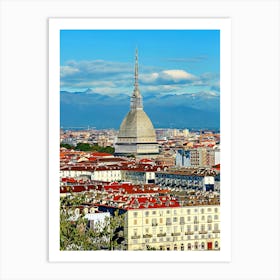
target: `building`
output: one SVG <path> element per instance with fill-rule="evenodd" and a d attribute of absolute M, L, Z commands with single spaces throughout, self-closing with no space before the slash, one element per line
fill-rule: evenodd
<path fill-rule="evenodd" d="M 215 179 L 219 173 L 216 169 L 194 168 L 180 168 L 176 169 L 172 169 L 161 171 L 156 172 L 155 177 L 155 183 L 163 188 L 178 188 L 187 190 L 190 189 L 195 190 L 208 191 L 213 190 L 211 191 L 217 190 L 217 188 Z"/>
<path fill-rule="evenodd" d="M 220 250 L 220 230 L 219 205 L 200 205 L 180 207 L 178 202 L 170 200 L 168 207 L 163 202 L 164 196 L 159 203 L 151 203 L 148 205 L 140 205 L 143 199 L 139 198 L 127 212 L 125 218 L 125 223 L 124 234 L 126 238 L 127 250 L 178 250 L 182 251 L 205 250 Z"/>
<path fill-rule="evenodd" d="M 210 146 L 211 147 L 199 147 L 184 149 L 180 149 L 176 151 L 176 166 L 185 167 L 211 167 L 215 165 L 220 163 L 220 150 L 218 147 L 214 147 Z"/>
<path fill-rule="evenodd" d="M 142 98 L 139 88 L 138 77 L 138 54 L 136 49 L 135 68 L 135 75 L 134 90 L 131 97 L 130 110 L 122 122 L 119 131 L 116 144 L 115 142 L 115 156 L 128 156 L 133 155 L 138 158 L 149 158 L 154 157 L 159 154 L 158 144 L 156 140 L 156 135 L 155 130 L 151 121 L 143 109 L 143 105 Z"/>
<path fill-rule="evenodd" d="M 120 229 L 121 250 L 170 250 L 191 251 L 220 250 L 220 197 L 218 193 L 199 191 L 184 192 L 185 197 L 182 201 L 179 196 L 166 189 L 163 189 L 158 186 L 150 184 L 142 185 L 136 185 L 128 183 L 111 183 L 100 185 L 72 185 L 71 195 L 77 192 L 86 195 L 87 202 L 81 205 L 75 206 L 74 212 L 75 216 L 85 215 L 89 222 L 88 226 L 94 229 L 101 221 L 102 225 L 109 217 L 113 216 L 117 210 L 123 221 L 123 225 Z M 68 186 L 60 188 L 61 194 L 69 193 Z"/>

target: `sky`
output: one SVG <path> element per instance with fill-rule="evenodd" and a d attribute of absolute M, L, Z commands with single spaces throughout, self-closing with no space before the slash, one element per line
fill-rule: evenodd
<path fill-rule="evenodd" d="M 219 30 L 214 30 L 62 30 L 60 36 L 61 90 L 72 91 L 83 91 L 89 88 L 101 94 L 130 93 L 133 86 L 133 67 L 135 56 L 135 49 L 138 48 L 139 58 L 139 78 L 143 92 L 155 92 L 181 94 L 187 92 L 192 93 L 198 91 L 205 90 L 212 94 L 218 94 L 220 65 Z"/>
<path fill-rule="evenodd" d="M 96 111 L 100 105 L 104 107 L 102 118 L 106 118 L 109 113 L 104 111 L 108 101 L 117 106 L 126 105 L 115 115 L 119 122 L 124 116 L 125 110 L 129 110 L 129 97 L 133 91 L 134 77 L 135 50 L 138 49 L 139 72 L 139 86 L 143 99 L 144 105 L 155 124 L 166 125 L 160 121 L 165 117 L 160 111 L 169 111 L 170 116 L 174 117 L 174 123 L 183 126 L 185 122 L 191 118 L 191 111 L 197 121 L 188 121 L 189 125 L 198 126 L 212 118 L 212 111 L 214 114 L 210 124 L 215 127 L 219 127 L 220 95 L 220 30 L 60 30 L 60 80 L 62 119 L 69 124 L 73 122 L 71 112 L 79 110 L 80 123 L 90 123 L 86 113 Z M 182 110 L 176 121 L 176 115 L 172 114 L 177 108 Z M 184 115 L 187 109 L 189 116 Z M 200 116 L 204 116 L 204 120 L 200 120 Z M 158 114 L 154 113 L 160 107 Z"/>

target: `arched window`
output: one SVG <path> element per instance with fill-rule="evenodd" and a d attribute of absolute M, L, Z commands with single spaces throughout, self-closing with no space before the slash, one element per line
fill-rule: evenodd
<path fill-rule="evenodd" d="M 184 251 L 184 244 L 182 242 L 181 247 L 181 251 Z"/>
<path fill-rule="evenodd" d="M 195 248 L 197 251 L 198 247 L 198 242 L 195 242 Z"/>
<path fill-rule="evenodd" d="M 191 250 L 191 243 L 188 243 L 188 250 Z"/>
<path fill-rule="evenodd" d="M 177 244 L 174 244 L 174 250 L 177 251 Z"/>
<path fill-rule="evenodd" d="M 205 243 L 203 241 L 201 244 L 201 249 L 204 250 L 205 248 Z"/>
<path fill-rule="evenodd" d="M 215 241 L 215 248 L 217 249 L 219 246 L 218 241 Z"/>

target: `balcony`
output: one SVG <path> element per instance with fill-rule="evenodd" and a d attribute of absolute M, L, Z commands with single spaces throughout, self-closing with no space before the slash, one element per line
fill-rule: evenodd
<path fill-rule="evenodd" d="M 157 237 L 165 237 L 166 235 L 166 233 L 161 233 L 157 234 Z"/>
<path fill-rule="evenodd" d="M 167 227 L 168 226 L 172 225 L 172 223 L 170 222 L 166 222 Z"/>
<path fill-rule="evenodd" d="M 212 233 L 220 233 L 220 230 L 213 230 Z"/>
<path fill-rule="evenodd" d="M 207 234 L 207 231 L 203 230 L 198 232 L 200 233 L 198 234 Z"/>
<path fill-rule="evenodd" d="M 182 234 L 179 232 L 175 232 L 177 233 L 173 233 L 170 235 L 175 236 L 180 236 Z"/>
<path fill-rule="evenodd" d="M 131 235 L 131 239 L 140 239 L 140 235 L 133 235 L 132 237 Z"/>
<path fill-rule="evenodd" d="M 151 238 L 152 236 L 152 234 L 145 234 L 144 233 L 143 238 Z"/>
<path fill-rule="evenodd" d="M 187 231 L 186 233 L 185 231 L 185 235 L 191 235 L 195 233 L 191 231 Z"/>

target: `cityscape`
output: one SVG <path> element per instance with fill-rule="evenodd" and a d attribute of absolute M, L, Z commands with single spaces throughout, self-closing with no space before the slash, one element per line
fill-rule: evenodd
<path fill-rule="evenodd" d="M 126 112 L 122 115 L 117 127 L 113 124 L 103 128 L 89 116 L 90 122 L 68 123 L 64 121 L 68 117 L 61 117 L 60 141 L 60 251 L 86 251 L 95 250 L 146 251 L 152 250 L 181 251 L 220 251 L 220 246 L 220 141 L 219 118 L 210 125 L 199 126 L 200 122 L 191 127 L 176 121 L 176 111 L 173 112 L 174 120 L 169 121 L 175 125 L 167 127 L 159 127 L 160 122 L 153 122 L 149 112 L 145 111 L 146 97 L 142 93 L 143 76 L 139 70 L 139 55 L 136 47 L 130 83 L 133 87 L 131 94 L 126 96 L 127 100 Z M 215 97 L 215 102 L 220 101 L 214 93 L 209 94 Z M 183 70 L 176 70 L 181 76 Z M 74 73 L 68 66 L 67 71 Z M 88 90 L 92 96 L 93 91 Z"/>

